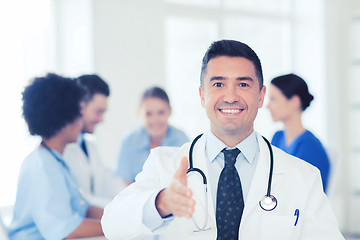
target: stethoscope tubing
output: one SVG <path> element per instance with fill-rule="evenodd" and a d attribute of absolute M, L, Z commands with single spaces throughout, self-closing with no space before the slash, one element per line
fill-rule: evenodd
<path fill-rule="evenodd" d="M 198 140 L 203 134 L 200 134 L 195 138 L 191 144 L 189 152 L 189 170 L 188 168 L 187 173 L 194 171 L 198 172 L 202 176 L 203 180 L 203 184 L 206 185 L 207 185 L 207 179 L 203 171 L 197 168 L 194 168 L 193 165 L 193 149 L 195 145 L 195 144 Z"/>
<path fill-rule="evenodd" d="M 272 148 L 270 143 L 264 136 L 263 138 L 264 140 L 267 144 L 269 149 L 270 155 L 270 169 L 268 183 L 268 187 L 266 196 L 269 197 L 270 197 L 271 193 L 271 188 L 273 172 L 273 164 L 274 166 L 273 153 Z"/>
<path fill-rule="evenodd" d="M 66 163 L 55 154 L 52 149 L 49 149 L 51 148 L 44 143 L 46 142 L 41 141 L 41 145 L 54 157 L 57 161 L 61 163 L 64 168 L 69 171 L 70 171 L 69 168 Z"/>
<path fill-rule="evenodd" d="M 268 147 L 270 155 L 270 166 L 268 184 L 267 188 L 267 192 L 263 199 L 259 202 L 261 208 L 266 211 L 272 211 L 277 205 L 277 199 L 273 196 L 271 194 L 272 177 L 273 175 L 274 160 L 272 148 L 270 143 L 266 138 L 262 136 Z M 197 168 L 193 168 L 193 150 L 196 143 L 203 134 L 199 134 L 192 142 L 189 151 L 189 168 L 187 171 L 187 173 L 194 171 L 199 173 L 202 176 L 204 185 L 206 186 L 207 184 L 207 179 L 203 171 Z M 271 206 L 264 207 L 263 204 L 267 206 L 266 201 L 263 203 L 266 198 L 272 199 L 271 200 Z"/>

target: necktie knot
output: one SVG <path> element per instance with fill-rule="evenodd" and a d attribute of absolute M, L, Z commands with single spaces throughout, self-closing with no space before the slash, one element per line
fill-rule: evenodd
<path fill-rule="evenodd" d="M 236 160 L 236 159 L 238 155 L 241 151 L 237 148 L 233 149 L 228 149 L 230 150 L 223 149 L 222 152 L 224 153 L 225 159 L 225 167 L 234 167 Z"/>

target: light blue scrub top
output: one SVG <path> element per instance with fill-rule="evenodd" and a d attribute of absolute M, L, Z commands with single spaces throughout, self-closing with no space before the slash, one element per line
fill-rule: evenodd
<path fill-rule="evenodd" d="M 125 180 L 134 182 L 137 174 L 142 171 L 143 164 L 144 164 L 150 152 L 150 137 L 145 128 L 143 127 L 139 127 L 127 134 L 124 138 L 122 142 L 118 159 L 116 169 L 116 174 Z M 162 146 L 168 146 L 179 147 L 190 140 L 188 138 L 182 131 L 169 125 L 167 133 L 161 145 Z"/>
<path fill-rule="evenodd" d="M 58 161 L 45 147 L 38 147 L 25 159 L 22 165 L 18 181 L 16 201 L 14 208 L 13 220 L 9 229 L 9 234 L 10 240 L 16 240 L 63 239 L 79 227 L 86 216 L 89 204 L 80 194 L 78 185 L 75 179 L 68 169 L 60 154 L 54 150 L 53 153 L 58 157 Z"/>

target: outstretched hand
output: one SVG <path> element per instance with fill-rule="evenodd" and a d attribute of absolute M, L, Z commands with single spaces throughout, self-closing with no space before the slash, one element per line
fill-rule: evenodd
<path fill-rule="evenodd" d="M 187 186 L 187 177 L 186 173 L 188 168 L 188 160 L 185 156 L 181 158 L 180 165 L 175 173 L 172 181 L 170 185 L 159 193 L 156 199 L 156 207 L 160 215 L 163 217 L 173 214 L 174 216 L 191 218 L 194 211 L 195 201 L 192 197 L 192 192 Z"/>

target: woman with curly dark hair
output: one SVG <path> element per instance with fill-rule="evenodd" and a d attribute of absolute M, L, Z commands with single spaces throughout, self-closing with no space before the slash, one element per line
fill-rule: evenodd
<path fill-rule="evenodd" d="M 73 80 L 53 74 L 48 74 L 44 77 L 35 78 L 25 89 L 23 93 L 23 115 L 31 135 L 40 136 L 42 140 L 40 145 L 23 162 L 19 176 L 16 202 L 14 208 L 14 216 L 9 231 L 10 240 L 23 239 L 59 239 L 103 235 L 100 222 L 103 209 L 92 206 L 82 197 L 77 183 L 63 159 L 62 154 L 67 143 L 76 141 L 82 127 L 81 116 L 81 108 L 84 92 Z"/>

